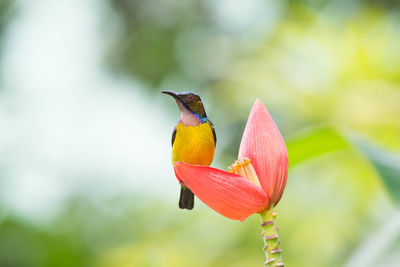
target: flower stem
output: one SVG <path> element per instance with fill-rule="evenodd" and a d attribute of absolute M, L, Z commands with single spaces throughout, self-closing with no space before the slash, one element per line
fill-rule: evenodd
<path fill-rule="evenodd" d="M 261 219 L 262 236 L 264 240 L 265 245 L 263 249 L 266 255 L 266 259 L 265 266 L 284 266 L 281 255 L 280 242 L 278 234 L 279 227 L 276 224 L 275 219 L 277 215 L 272 208 L 261 213 Z"/>

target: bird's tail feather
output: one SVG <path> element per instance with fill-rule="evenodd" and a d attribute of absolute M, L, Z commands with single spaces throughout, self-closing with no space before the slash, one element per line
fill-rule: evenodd
<path fill-rule="evenodd" d="M 192 210 L 194 205 L 194 195 L 190 190 L 190 189 L 185 186 L 182 186 L 181 189 L 179 203 L 179 208 L 184 209 Z"/>

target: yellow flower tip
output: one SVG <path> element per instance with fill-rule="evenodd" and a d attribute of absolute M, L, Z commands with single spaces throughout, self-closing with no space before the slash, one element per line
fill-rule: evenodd
<path fill-rule="evenodd" d="M 231 173 L 237 174 L 245 178 L 254 184 L 260 187 L 261 187 L 258 177 L 255 171 L 253 166 L 252 166 L 250 158 L 244 157 L 238 160 L 234 161 L 236 162 L 229 167 L 228 167 Z"/>
<path fill-rule="evenodd" d="M 231 173 L 235 173 L 237 174 L 239 168 L 241 168 L 249 164 L 250 164 L 250 158 L 242 158 L 240 159 L 235 161 L 235 163 L 234 163 L 230 166 L 227 168 L 229 169 Z"/>

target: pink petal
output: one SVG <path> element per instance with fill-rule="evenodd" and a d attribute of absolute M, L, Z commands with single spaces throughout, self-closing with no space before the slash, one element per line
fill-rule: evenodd
<path fill-rule="evenodd" d="M 288 168 L 288 159 L 287 150 L 283 139 L 277 127 L 265 106 L 257 99 L 251 110 L 240 145 L 239 154 L 239 158 L 244 157 L 250 158 L 253 166 L 256 171 L 262 187 L 269 195 L 271 198 L 271 202 L 274 206 L 278 203 L 283 193 L 286 183 Z"/>
<path fill-rule="evenodd" d="M 230 219 L 244 221 L 250 215 L 254 213 L 259 212 L 269 207 L 269 196 L 259 187 L 250 182 L 246 179 L 238 175 L 207 166 L 193 165 L 180 162 L 177 162 L 175 166 L 175 173 L 178 179 L 182 181 L 198 198 L 208 206 L 222 215 Z"/>

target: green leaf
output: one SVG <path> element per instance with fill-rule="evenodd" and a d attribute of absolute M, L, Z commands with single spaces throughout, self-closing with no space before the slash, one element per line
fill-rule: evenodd
<path fill-rule="evenodd" d="M 320 127 L 318 128 L 314 128 L 297 135 L 289 139 L 286 143 L 288 151 L 289 161 L 289 168 L 293 167 L 297 165 L 303 161 L 326 154 L 332 152 L 349 148 L 349 144 L 337 131 L 330 127 Z"/>
<path fill-rule="evenodd" d="M 388 190 L 391 195 L 397 203 L 400 203 L 400 155 L 382 149 L 368 141 L 356 135 L 350 135 L 350 138 L 345 138 L 334 129 L 330 127 L 320 127 L 310 129 L 291 138 L 286 142 L 289 156 L 289 169 L 305 161 L 328 153 L 350 148 L 354 148 L 354 144 L 359 150 L 373 165 L 382 179 Z"/>
<path fill-rule="evenodd" d="M 395 211 L 389 218 L 385 218 L 380 227 L 374 232 L 367 236 L 367 237 L 353 253 L 348 260 L 345 266 L 347 267 L 370 266 L 398 266 L 399 261 L 400 249 L 399 243 L 400 239 L 400 211 Z"/>
<path fill-rule="evenodd" d="M 364 140 L 356 139 L 353 138 L 354 143 L 359 147 L 362 152 L 370 161 L 374 166 L 377 171 L 381 177 L 388 190 L 396 202 L 400 204 L 400 154 L 386 151 L 371 143 Z"/>

